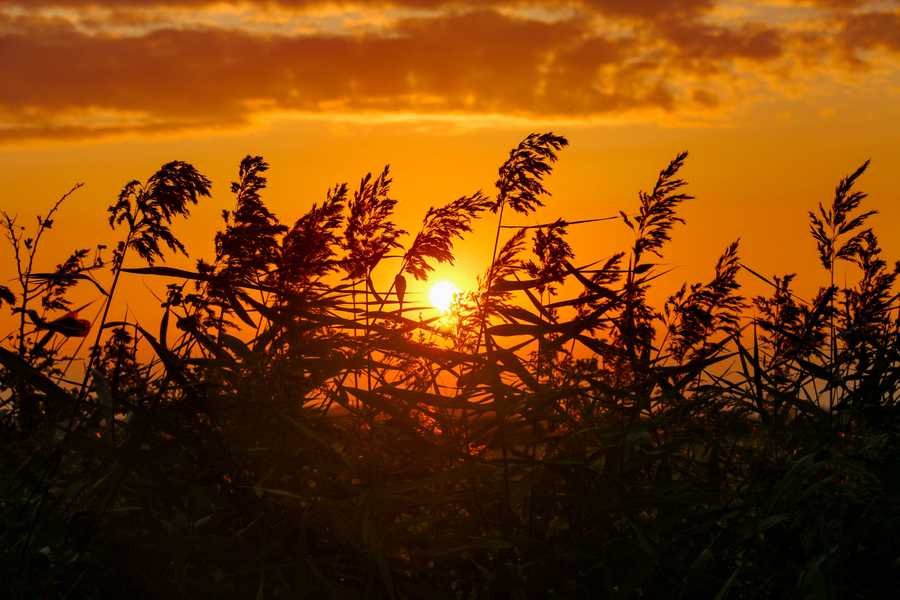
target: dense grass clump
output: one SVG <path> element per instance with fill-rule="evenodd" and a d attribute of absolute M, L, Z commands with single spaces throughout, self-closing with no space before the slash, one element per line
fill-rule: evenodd
<path fill-rule="evenodd" d="M 856 184 L 867 164 L 839 183 L 833 203 L 810 214 L 810 228 L 824 268 L 822 289 L 809 300 L 792 293 L 793 274 L 765 277 L 741 263 L 737 241 L 723 251 L 708 282 L 686 283 L 659 308 L 647 300 L 666 244 L 682 222 L 680 206 L 693 200 L 679 174 L 688 154 L 680 154 L 660 172 L 653 186 L 617 218 L 633 232 L 633 245 L 598 262 L 580 265 L 566 239 L 569 228 L 594 224 L 559 220 L 508 233 L 503 213 L 529 214 L 548 200 L 544 180 L 568 141 L 551 133 L 528 135 L 500 167 L 496 196 L 477 191 L 430 210 L 408 246 L 394 222 L 390 172 L 364 176 L 356 188 L 339 184 L 292 225 L 282 224 L 263 202 L 268 165 L 260 156 L 243 159 L 212 258 L 187 271 L 162 265 L 167 254 L 186 250 L 169 227 L 210 194 L 210 182 L 187 162 L 169 162 L 144 182 L 131 181 L 109 209 L 109 222 L 121 239 L 114 248 L 78 249 L 51 273 L 34 272 L 34 258 L 64 196 L 31 234 L 3 212 L 16 275 L 0 296 L 18 324 L 0 346 L 0 581 L 10 597 L 421 598 L 865 598 L 900 584 L 900 456 L 897 452 L 900 349 L 897 284 L 900 268 L 883 257 Z M 459 298 L 451 318 L 415 319 L 422 309 L 406 297 L 407 276 L 425 280 L 437 262 L 453 262 L 453 245 L 490 211 L 498 216 L 494 251 L 477 289 Z M 158 327 L 111 317 L 119 280 L 137 274 L 168 279 Z M 93 322 L 70 299 L 74 285 L 96 291 Z M 738 275 L 764 279 L 770 294 L 745 299 Z M 859 276 L 842 288 L 834 283 L 836 262 L 853 264 Z"/>

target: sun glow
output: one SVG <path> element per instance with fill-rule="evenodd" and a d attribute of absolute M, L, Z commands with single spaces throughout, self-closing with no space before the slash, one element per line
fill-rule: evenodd
<path fill-rule="evenodd" d="M 429 300 L 433 307 L 441 313 L 445 314 L 450 312 L 458 294 L 459 290 L 454 283 L 447 281 L 439 281 L 432 285 L 429 292 Z"/>

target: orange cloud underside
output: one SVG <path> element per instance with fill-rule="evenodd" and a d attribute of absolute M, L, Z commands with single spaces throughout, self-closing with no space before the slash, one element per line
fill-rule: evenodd
<path fill-rule="evenodd" d="M 614 117 L 692 122 L 720 119 L 760 95 L 781 94 L 817 76 L 836 81 L 859 69 L 880 70 L 900 82 L 895 64 L 900 47 L 900 14 L 895 4 L 836 1 L 776 3 L 751 11 L 735 9 L 743 4 L 702 0 L 676 3 L 615 0 L 469 1 L 320 2 L 312 0 L 224 3 L 139 0 L 39 0 L 31 2 L 0 0 L 0 55 L 5 71 L 0 97 L 0 141 L 238 127 L 265 113 L 327 114 L 353 112 L 384 116 L 394 113 L 503 115 L 516 117 L 592 120 Z"/>

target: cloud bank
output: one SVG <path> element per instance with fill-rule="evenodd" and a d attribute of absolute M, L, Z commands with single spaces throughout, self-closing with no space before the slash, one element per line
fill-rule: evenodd
<path fill-rule="evenodd" d="M 494 115 L 542 119 L 596 120 L 614 118 L 696 120 L 727 113 L 756 95 L 778 93 L 778 83 L 878 68 L 895 73 L 900 52 L 900 9 L 895 2 L 851 0 L 805 0 L 756 3 L 750 11 L 744 2 L 682 0 L 675 11 L 667 0 L 504 0 L 394 0 L 390 2 L 329 2 L 298 0 L 228 2 L 141 0 L 0 0 L 0 59 L 5 68 L 0 93 L 0 140 L 79 138 L 129 132 L 142 133 L 238 127 L 270 113 L 318 115 Z"/>

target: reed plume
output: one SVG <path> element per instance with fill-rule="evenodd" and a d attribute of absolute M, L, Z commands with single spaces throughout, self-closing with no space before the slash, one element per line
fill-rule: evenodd
<path fill-rule="evenodd" d="M 298 219 L 282 239 L 278 272 L 279 281 L 290 289 L 296 289 L 304 286 L 314 279 L 320 278 L 339 267 L 339 262 L 336 257 L 341 241 L 337 232 L 343 222 L 348 193 L 347 183 L 335 186 L 327 192 L 326 198 L 319 207 L 315 202 L 307 213 Z"/>
<path fill-rule="evenodd" d="M 867 193 L 852 190 L 855 182 L 867 169 L 869 165 L 868 159 L 854 172 L 840 181 L 836 188 L 831 206 L 827 209 L 819 202 L 817 214 L 809 210 L 810 232 L 817 244 L 820 261 L 826 270 L 833 272 L 834 265 L 837 260 L 852 260 L 859 252 L 867 234 L 872 230 L 863 227 L 870 216 L 876 215 L 877 211 L 865 211 L 856 215 L 851 215 L 866 197 Z"/>
<path fill-rule="evenodd" d="M 688 287 L 684 285 L 666 301 L 665 312 L 674 318 L 668 327 L 671 338 L 671 351 L 676 360 L 681 361 L 689 352 L 699 357 L 703 357 L 712 350 L 706 341 L 715 334 L 734 335 L 738 329 L 742 310 L 745 306 L 743 297 L 736 293 L 740 286 L 736 279 L 740 268 L 737 252 L 738 240 L 729 245 L 717 261 L 714 278 L 706 284 L 696 283 Z"/>
<path fill-rule="evenodd" d="M 399 228 L 390 220 L 398 200 L 389 197 L 391 181 L 388 165 L 379 175 L 373 178 L 371 174 L 367 174 L 361 181 L 359 187 L 349 204 L 349 215 L 344 234 L 343 244 L 347 254 L 343 264 L 349 279 L 356 279 L 366 277 L 388 252 L 401 246 L 397 239 L 406 232 Z"/>
<path fill-rule="evenodd" d="M 452 252 L 454 238 L 462 239 L 464 235 L 472 230 L 471 223 L 484 211 L 491 207 L 493 202 L 479 191 L 474 194 L 461 197 L 440 208 L 429 208 L 425 216 L 422 228 L 403 257 L 403 270 L 419 280 L 425 280 L 434 267 L 427 260 L 434 260 L 440 263 L 453 263 L 454 258 Z"/>
<path fill-rule="evenodd" d="M 557 161 L 557 152 L 568 145 L 567 139 L 549 132 L 540 134 L 534 133 L 528 135 L 517 147 L 510 151 L 509 156 L 499 170 L 499 177 L 496 183 L 498 193 L 491 209 L 494 213 L 507 204 L 515 211 L 521 214 L 529 214 L 543 205 L 542 196 L 550 195 L 543 185 L 543 178 L 552 171 L 552 164 Z"/>
<path fill-rule="evenodd" d="M 570 259 L 574 258 L 573 250 L 565 238 L 567 222 L 559 219 L 545 228 L 541 227 L 534 232 L 532 253 L 537 257 L 538 263 L 531 260 L 524 263 L 524 268 L 529 275 L 541 282 L 537 289 L 542 294 L 547 290 L 551 295 L 555 293 L 554 283 L 561 283 L 568 272 L 566 264 Z"/>
<path fill-rule="evenodd" d="M 267 208 L 260 197 L 260 192 L 265 188 L 267 180 L 263 175 L 270 167 L 261 156 L 248 156 L 240 162 L 238 181 L 232 182 L 231 191 L 236 197 L 236 208 L 232 211 L 222 211 L 226 229 L 215 235 L 216 264 L 220 265 L 219 278 L 234 285 L 259 283 L 259 277 L 266 274 L 279 260 L 280 252 L 279 239 L 287 230 Z"/>

